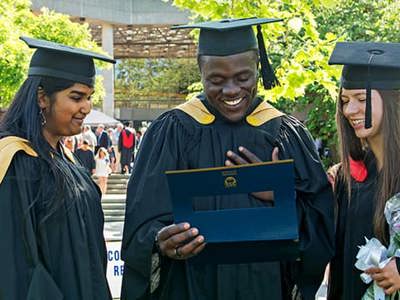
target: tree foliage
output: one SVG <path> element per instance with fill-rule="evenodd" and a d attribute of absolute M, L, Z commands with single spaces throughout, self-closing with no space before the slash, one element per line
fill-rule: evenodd
<path fill-rule="evenodd" d="M 312 10 L 312 5 L 306 1 L 302 0 L 268 1 L 263 0 L 253 1 L 211 0 L 201 1 L 202 5 L 196 0 L 176 0 L 172 3 L 181 8 L 187 8 L 192 12 L 194 20 L 199 21 L 208 19 L 239 18 L 254 16 L 272 18 L 283 18 L 283 22 L 267 24 L 263 26 L 263 30 L 266 46 L 280 82 L 279 86 L 270 91 L 259 91 L 273 101 L 280 98 L 295 99 L 304 95 L 308 85 L 318 82 L 332 97 L 336 97 L 337 93 L 335 78 L 339 76 L 337 68 L 328 66 L 326 58 L 331 51 L 337 38 L 333 33 L 328 33 L 323 36 L 318 32 L 315 17 Z"/>
<path fill-rule="evenodd" d="M 323 33 L 330 31 L 342 37 L 346 40 L 354 41 L 358 40 L 373 41 L 379 41 L 400 42 L 400 37 L 399 31 L 400 29 L 400 19 L 398 18 L 400 11 L 400 1 L 396 0 L 364 0 L 356 1 L 357 0 L 346 1 L 342 0 L 334 9 L 324 11 L 318 14 L 316 19 L 319 25 L 319 31 Z"/>
<path fill-rule="evenodd" d="M 178 59 L 125 59 L 120 61 L 117 66 L 116 84 L 116 89 L 123 93 L 119 97 L 127 99 L 140 95 L 152 94 L 155 90 L 159 93 L 178 94 L 188 94 L 187 88 L 192 83 L 200 80 L 200 77 L 196 61 L 193 59 L 185 59 L 182 58 Z"/>
<path fill-rule="evenodd" d="M 328 59 L 336 42 L 342 40 L 370 40 L 399 42 L 400 22 L 398 16 L 400 12 L 400 2 L 396 0 L 291 0 L 255 0 L 251 1 L 229 0 L 174 0 L 169 2 L 182 9 L 190 10 L 194 22 L 214 19 L 233 18 L 240 18 L 252 16 L 271 18 L 283 18 L 283 22 L 264 25 L 263 32 L 267 50 L 275 68 L 280 85 L 266 92 L 259 84 L 259 93 L 268 100 L 276 103 L 278 107 L 288 113 L 304 109 L 308 109 L 307 125 L 313 135 L 322 138 L 326 145 L 333 148 L 336 143 L 335 102 L 338 95 L 338 82 L 340 74 L 340 67 L 327 65 Z"/>
<path fill-rule="evenodd" d="M 44 7 L 41 11 L 41 14 L 36 15 L 30 11 L 31 4 L 29 0 L 2 0 L 0 3 L 0 107 L 7 107 L 21 84 L 26 77 L 30 58 L 33 51 L 28 48 L 25 43 L 19 40 L 19 36 L 27 36 L 49 40 L 98 52 L 105 53 L 96 44 L 92 39 L 87 25 L 83 25 L 71 22 L 68 16 L 50 11 Z M 102 78 L 96 78 L 96 92 L 93 98 L 95 103 L 99 101 L 105 94 L 102 82 Z M 99 63 L 100 67 L 106 65 Z"/>

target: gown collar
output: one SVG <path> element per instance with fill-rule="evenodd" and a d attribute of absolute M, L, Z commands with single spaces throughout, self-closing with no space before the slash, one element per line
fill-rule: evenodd
<path fill-rule="evenodd" d="M 75 164 L 76 162 L 73 153 L 65 146 L 61 143 L 59 142 L 57 146 L 57 150 L 51 149 L 50 152 L 51 157 L 53 157 L 58 156 L 64 160 L 69 161 Z"/>
<path fill-rule="evenodd" d="M 221 120 L 225 122 L 231 122 L 221 114 L 218 110 L 214 108 L 206 97 L 204 93 L 201 94 L 197 96 L 197 97 L 207 109 L 209 112 L 215 116 L 217 120 Z M 251 112 L 255 110 L 255 108 L 263 101 L 259 97 L 255 97 L 252 102 L 243 119 L 237 122 L 242 122 Z"/>
<path fill-rule="evenodd" d="M 210 104 L 204 94 L 200 94 L 187 102 L 177 107 L 177 109 L 184 111 L 199 123 L 203 125 L 208 125 L 214 123 L 215 121 L 222 122 L 231 122 L 224 117 L 221 113 Z M 246 122 L 250 125 L 256 127 L 260 126 L 269 121 L 284 114 L 265 101 L 258 97 L 255 97 L 243 119 L 237 122 L 238 123 Z"/>

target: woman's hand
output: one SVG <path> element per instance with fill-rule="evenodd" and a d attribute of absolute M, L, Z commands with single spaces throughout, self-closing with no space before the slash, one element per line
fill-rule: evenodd
<path fill-rule="evenodd" d="M 396 264 L 396 260 L 394 257 L 383 269 L 377 268 L 371 268 L 365 271 L 365 273 L 369 274 L 377 284 L 380 287 L 384 289 L 385 294 L 390 295 L 400 289 L 400 276 Z"/>
<path fill-rule="evenodd" d="M 197 228 L 191 228 L 189 223 L 182 223 L 178 224 L 174 224 L 164 227 L 157 233 L 157 237 L 156 241 L 158 244 L 158 248 L 161 254 L 169 257 L 173 259 L 183 260 L 198 254 L 198 253 L 204 249 L 205 245 L 204 237 L 201 234 L 200 236 Z"/>
<path fill-rule="evenodd" d="M 341 163 L 338 163 L 328 168 L 327 173 L 328 180 L 334 190 L 336 180 L 337 178 L 339 169 L 341 165 Z"/>

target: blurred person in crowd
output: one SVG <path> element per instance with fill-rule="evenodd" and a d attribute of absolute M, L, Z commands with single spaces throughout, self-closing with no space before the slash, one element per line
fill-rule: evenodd
<path fill-rule="evenodd" d="M 114 172 L 119 173 L 121 172 L 120 156 L 121 156 L 120 152 L 118 150 L 119 139 L 121 132 L 123 129 L 123 125 L 122 123 L 118 123 L 113 133 L 114 135 L 113 145 L 115 156 L 115 168 Z M 114 143 L 115 141 L 115 145 Z"/>
<path fill-rule="evenodd" d="M 139 130 L 137 130 L 136 133 L 136 140 L 135 147 L 137 151 L 139 148 L 142 136 L 142 132 Z"/>
<path fill-rule="evenodd" d="M 115 129 L 114 129 L 110 127 L 111 128 L 107 128 L 107 130 L 106 130 L 110 140 L 112 146 L 113 145 L 117 145 L 118 139 L 114 133 L 117 130 Z"/>
<path fill-rule="evenodd" d="M 66 148 L 68 148 L 71 152 L 75 152 L 74 151 L 75 144 L 74 141 L 72 137 L 64 137 L 62 140 L 62 142 Z"/>
<path fill-rule="evenodd" d="M 117 147 L 118 143 L 118 139 L 115 139 L 115 137 L 114 133 L 116 130 L 117 129 L 109 128 L 107 130 L 110 140 L 111 144 L 108 148 L 107 150 L 109 155 L 110 162 L 110 166 L 113 173 L 117 172 L 116 171 L 116 153 L 115 148 Z"/>
<path fill-rule="evenodd" d="M 112 146 L 108 148 L 108 155 L 109 155 L 111 171 L 114 173 L 116 172 L 116 152 L 114 146 Z"/>
<path fill-rule="evenodd" d="M 97 146 L 97 138 L 95 134 L 92 130 L 90 126 L 91 125 L 84 125 L 83 128 L 82 135 L 82 140 L 87 140 L 92 151 L 95 151 L 95 147 Z"/>
<path fill-rule="evenodd" d="M 118 149 L 121 155 L 120 157 L 121 173 L 127 174 L 131 173 L 131 164 L 133 160 L 134 155 L 135 141 L 135 135 L 129 127 L 125 127 L 121 132 L 119 139 Z"/>
<path fill-rule="evenodd" d="M 100 147 L 107 149 L 111 146 L 111 140 L 106 130 L 105 132 L 105 127 L 103 124 L 99 124 L 97 127 L 96 131 L 97 141 L 97 146 L 95 147 L 96 153 Z"/>
<path fill-rule="evenodd" d="M 80 147 L 75 152 L 75 154 L 79 159 L 82 165 L 86 168 L 89 173 L 90 174 L 94 174 L 96 166 L 95 163 L 95 159 L 94 154 L 91 148 L 90 148 L 88 140 L 84 139 Z"/>
<path fill-rule="evenodd" d="M 103 147 L 100 147 L 96 155 L 95 160 L 96 164 L 95 175 L 97 176 L 98 180 L 98 184 L 103 195 L 106 194 L 108 177 L 111 171 L 110 166 L 110 161 L 107 149 Z"/>

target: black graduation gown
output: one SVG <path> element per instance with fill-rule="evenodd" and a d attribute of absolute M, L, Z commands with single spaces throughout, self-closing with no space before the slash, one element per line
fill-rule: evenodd
<path fill-rule="evenodd" d="M 89 174 L 92 174 L 92 169 L 93 171 L 96 167 L 95 157 L 91 149 L 84 150 L 82 149 L 77 149 L 74 153 L 78 158 L 79 159 L 81 164 L 88 170 Z"/>
<path fill-rule="evenodd" d="M 59 208 L 56 213 L 43 222 L 38 221 L 43 218 L 43 207 L 49 198 L 48 191 L 53 191 L 54 179 L 50 174 L 48 167 L 41 158 L 31 157 L 21 151 L 16 153 L 0 186 L 0 255 L 2 262 L 0 270 L 0 299 L 65 300 L 95 300 L 111 299 L 106 277 L 106 250 L 103 235 L 103 214 L 100 201 L 100 194 L 98 189 L 88 173 L 83 167 L 74 164 L 61 154 L 54 154 L 54 160 L 59 160 L 65 170 L 71 174 L 78 184 L 75 197 L 67 198 L 64 205 Z"/>
<path fill-rule="evenodd" d="M 207 109 L 217 117 L 212 124 L 203 125 L 181 110 L 175 109 L 164 114 L 152 123 L 143 140 L 128 187 L 127 204 L 122 249 L 122 257 L 125 262 L 122 290 L 122 299 L 262 299 L 278 300 L 290 298 L 286 294 L 293 285 L 294 275 L 306 299 L 312 299 L 322 279 L 324 269 L 333 252 L 333 201 L 330 187 L 313 144 L 311 137 L 300 122 L 289 116 L 278 117 L 258 127 L 251 126 L 245 120 L 235 123 L 228 122 L 208 104 L 207 100 L 201 98 Z M 160 286 L 154 294 L 150 295 L 149 281 L 151 270 L 151 260 L 155 235 L 164 225 L 173 223 L 172 210 L 164 170 L 203 168 L 224 166 L 225 155 L 228 150 L 236 151 L 240 145 L 246 147 L 264 161 L 270 161 L 273 147 L 278 145 L 280 159 L 294 158 L 295 162 L 296 184 L 302 247 L 305 251 L 304 264 L 293 266 L 281 266 L 279 262 L 227 265 L 191 265 L 184 261 L 177 261 L 161 256 L 161 273 Z M 212 209 L 258 205 L 251 197 L 234 200 L 228 197 L 219 197 L 207 208 Z M 257 98 L 251 111 L 262 101 Z"/>
<path fill-rule="evenodd" d="M 368 286 L 361 281 L 360 277 L 361 271 L 357 269 L 354 265 L 356 261 L 356 256 L 359 250 L 358 246 L 365 245 L 365 237 L 369 239 L 373 237 L 373 219 L 375 207 L 375 199 L 377 190 L 378 176 L 375 160 L 370 152 L 365 161 L 368 172 L 368 176 L 364 182 L 358 182 L 352 179 L 351 188 L 351 200 L 349 204 L 346 184 L 340 175 L 336 185 L 335 199 L 336 197 L 338 211 L 336 233 L 336 253 L 330 265 L 329 300 L 348 300 L 361 299 Z"/>
<path fill-rule="evenodd" d="M 118 144 L 118 148 L 121 153 L 120 160 L 121 167 L 126 165 L 130 166 L 130 164 L 133 160 L 134 151 L 135 145 L 135 136 L 134 139 L 132 147 L 128 148 L 126 148 L 123 144 L 123 138 L 122 131 L 119 136 Z M 123 129 L 123 131 L 125 131 L 128 137 L 129 136 L 133 134 L 131 131 L 127 129 Z"/>

